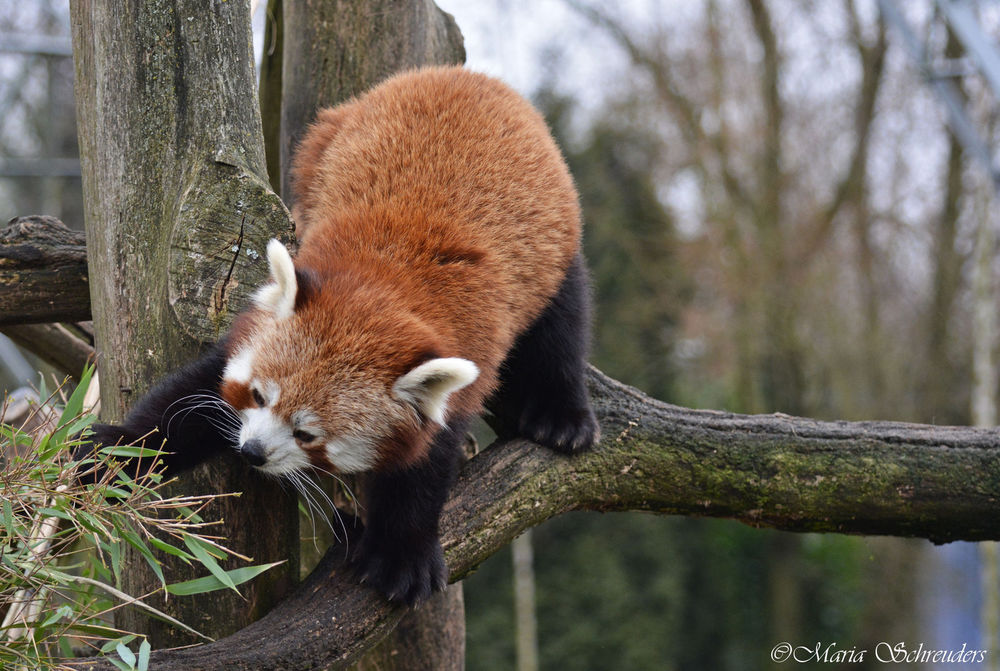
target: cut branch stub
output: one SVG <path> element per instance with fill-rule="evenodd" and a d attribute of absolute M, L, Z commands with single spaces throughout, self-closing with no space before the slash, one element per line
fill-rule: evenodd
<path fill-rule="evenodd" d="M 218 157 L 215 163 L 198 171 L 183 193 L 171 239 L 168 266 L 168 297 L 179 326 L 191 337 L 201 342 L 217 341 L 237 313 L 245 307 L 252 292 L 267 279 L 267 271 L 264 250 L 275 231 L 282 231 L 278 238 L 287 243 L 294 239 L 290 214 L 270 187 L 252 172 L 244 169 L 235 160 Z"/>
<path fill-rule="evenodd" d="M 83 233 L 71 230 L 55 217 L 33 215 L 11 219 L 0 232 L 0 326 L 61 321 L 85 321 L 91 318 L 86 246 Z"/>

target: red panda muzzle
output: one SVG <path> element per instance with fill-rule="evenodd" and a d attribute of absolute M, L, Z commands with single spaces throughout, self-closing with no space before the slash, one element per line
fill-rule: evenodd
<path fill-rule="evenodd" d="M 264 451 L 264 445 L 258 440 L 250 440 L 240 445 L 239 450 L 240 455 L 252 466 L 261 466 L 265 464 L 267 460 Z"/>

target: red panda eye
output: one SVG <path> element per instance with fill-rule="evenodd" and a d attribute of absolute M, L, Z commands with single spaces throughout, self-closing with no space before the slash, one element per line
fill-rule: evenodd
<path fill-rule="evenodd" d="M 304 443 L 308 443 L 313 441 L 316 437 L 316 436 L 306 431 L 302 430 L 295 430 L 293 433 L 293 437 L 298 440 Z"/>
<path fill-rule="evenodd" d="M 254 387 L 251 391 L 253 401 L 256 403 L 258 407 L 264 407 L 266 404 L 265 400 L 259 390 Z"/>

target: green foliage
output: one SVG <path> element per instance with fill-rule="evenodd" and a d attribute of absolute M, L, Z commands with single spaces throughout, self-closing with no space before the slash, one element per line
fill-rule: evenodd
<path fill-rule="evenodd" d="M 540 664 L 542 669 L 602 670 L 607 669 L 758 669 L 767 666 L 766 652 L 775 644 L 770 586 L 775 555 L 781 554 L 795 563 L 782 578 L 796 582 L 801 600 L 800 640 L 855 640 L 860 634 L 864 584 L 856 567 L 867 557 L 863 540 L 841 536 L 799 535 L 754 529 L 731 521 L 688 518 L 666 518 L 640 513 L 572 513 L 547 522 L 533 531 Z M 505 550 L 491 558 L 466 580 L 467 668 L 472 671 L 515 668 L 511 551 Z"/>
<path fill-rule="evenodd" d="M 159 451 L 133 446 L 102 447 L 94 457 L 76 461 L 70 455 L 94 417 L 83 412 L 84 395 L 93 370 L 86 371 L 78 387 L 70 394 L 48 433 L 34 434 L 0 424 L 0 614 L 4 617 L 0 632 L 0 669 L 44 669 L 58 667 L 59 659 L 81 654 L 103 654 L 119 669 L 140 670 L 148 669 L 150 646 L 143 638 L 134 652 L 129 646 L 138 636 L 113 628 L 109 615 L 125 605 L 135 606 L 200 636 L 197 632 L 149 605 L 152 597 L 173 594 L 195 594 L 221 589 L 234 589 L 275 564 L 223 571 L 217 562 L 233 553 L 224 547 L 199 514 L 216 496 L 168 497 L 161 493 L 165 481 L 157 471 Z M 122 553 L 125 546 L 136 549 L 161 581 L 161 587 L 152 593 L 136 598 L 120 591 Z M 207 577 L 170 585 L 155 550 L 204 566 Z M 143 458 L 150 468 L 134 480 L 121 470 L 124 458 Z M 60 388 L 35 410 L 50 416 L 63 392 Z M 96 484 L 82 484 L 77 477 L 88 473 L 100 475 Z"/>

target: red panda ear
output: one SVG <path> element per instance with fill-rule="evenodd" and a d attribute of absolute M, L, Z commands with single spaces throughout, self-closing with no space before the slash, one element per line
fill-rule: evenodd
<path fill-rule="evenodd" d="M 445 422 L 447 409 L 447 401 L 450 394 L 470 384 L 478 377 L 479 371 L 473 362 L 459 358 L 435 358 L 418 365 L 397 379 L 392 388 L 394 397 L 411 404 L 425 416 L 443 426 Z"/>
<path fill-rule="evenodd" d="M 298 289 L 295 268 L 289 253 L 283 244 L 276 239 L 271 239 L 267 246 L 267 255 L 272 282 L 258 289 L 253 299 L 255 304 L 260 308 L 270 312 L 280 321 L 291 316 L 294 311 Z"/>

